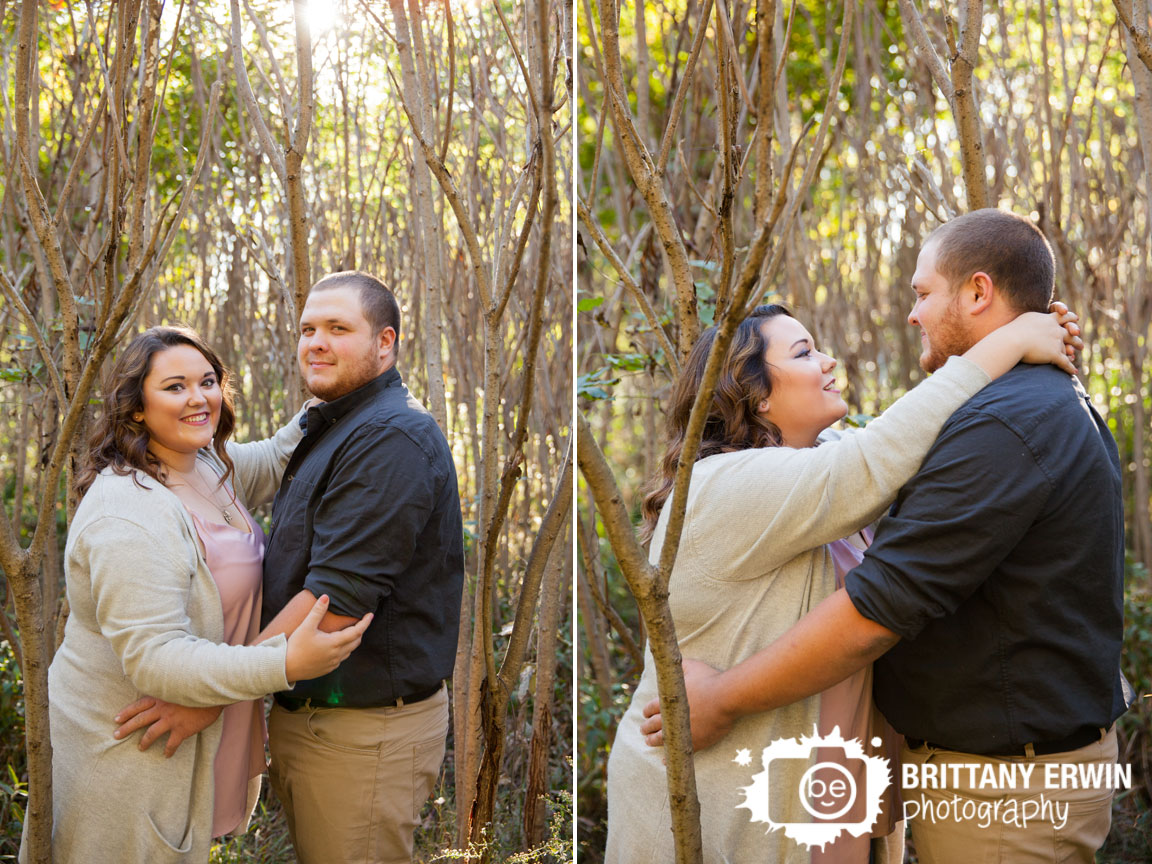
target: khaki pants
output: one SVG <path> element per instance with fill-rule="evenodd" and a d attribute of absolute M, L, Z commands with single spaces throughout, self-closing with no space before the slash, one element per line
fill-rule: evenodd
<path fill-rule="evenodd" d="M 920 864 L 1092 864 L 1110 829 L 1113 792 L 1112 788 L 1048 788 L 1045 765 L 1111 764 L 1117 761 L 1117 742 L 1114 727 L 1098 742 L 1073 751 L 1033 757 L 990 757 L 937 749 L 927 745 L 901 750 L 904 764 L 945 766 L 950 764 L 973 765 L 1015 763 L 1035 765 L 1026 788 L 982 788 L 978 785 L 949 783 L 949 789 L 905 789 L 903 793 L 914 845 Z M 1026 810 L 1034 816 L 1024 826 L 1019 819 L 1005 818 L 1010 813 L 1022 814 Z M 924 818 L 931 806 L 937 819 Z M 967 807 L 967 812 L 959 819 L 956 811 Z"/>
<path fill-rule="evenodd" d="M 357 709 L 324 708 L 290 711 L 274 704 L 268 722 L 271 756 L 270 781 L 286 813 L 291 838 L 300 864 L 411 864 L 414 832 L 422 807 L 434 786 L 443 760 L 448 726 L 448 695 L 443 687 L 438 694 L 415 704 L 398 707 Z"/>

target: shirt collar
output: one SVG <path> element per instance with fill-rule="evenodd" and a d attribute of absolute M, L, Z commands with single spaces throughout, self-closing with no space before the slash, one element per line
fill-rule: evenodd
<path fill-rule="evenodd" d="M 402 386 L 402 378 L 397 368 L 393 366 L 374 379 L 354 390 L 332 401 L 322 403 L 317 406 L 310 407 L 300 422 L 305 431 L 309 426 L 309 418 L 315 417 L 324 421 L 325 425 L 331 425 L 360 406 L 372 400 L 392 386 Z"/>

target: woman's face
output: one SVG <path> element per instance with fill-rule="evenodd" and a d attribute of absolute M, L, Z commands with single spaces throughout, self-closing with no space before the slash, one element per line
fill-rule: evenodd
<path fill-rule="evenodd" d="M 134 416 L 144 424 L 149 434 L 149 450 L 163 462 L 174 465 L 186 460 L 188 455 L 210 444 L 219 420 L 222 402 L 222 393 L 219 380 L 209 361 L 195 348 L 189 345 L 176 345 L 152 355 L 150 370 L 143 382 L 143 409 Z"/>
<path fill-rule="evenodd" d="M 816 350 L 811 334 L 796 319 L 781 315 L 769 319 L 761 325 L 761 333 L 768 345 L 764 356 L 773 382 L 771 396 L 759 406 L 760 414 L 779 427 L 785 446 L 797 448 L 814 445 L 820 432 L 846 415 L 848 408 L 841 395 L 832 371 L 837 364 L 833 358 Z"/>

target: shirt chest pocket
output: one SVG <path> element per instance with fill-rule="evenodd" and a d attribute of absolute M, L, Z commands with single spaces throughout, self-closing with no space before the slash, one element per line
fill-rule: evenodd
<path fill-rule="evenodd" d="M 307 542 L 310 536 L 313 511 L 316 504 L 316 481 L 302 476 L 287 475 L 274 503 L 270 541 L 275 538 L 276 545 L 285 550 L 296 549 Z"/>

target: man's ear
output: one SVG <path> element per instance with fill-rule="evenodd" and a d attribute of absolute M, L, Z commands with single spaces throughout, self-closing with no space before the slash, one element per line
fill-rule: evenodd
<path fill-rule="evenodd" d="M 378 335 L 379 357 L 383 361 L 394 352 L 395 345 L 397 337 L 395 329 L 389 326 L 383 329 Z"/>
<path fill-rule="evenodd" d="M 975 271 L 960 289 L 960 299 L 965 312 L 974 316 L 986 312 L 993 304 L 997 294 L 995 286 L 990 276 L 985 271 Z"/>

